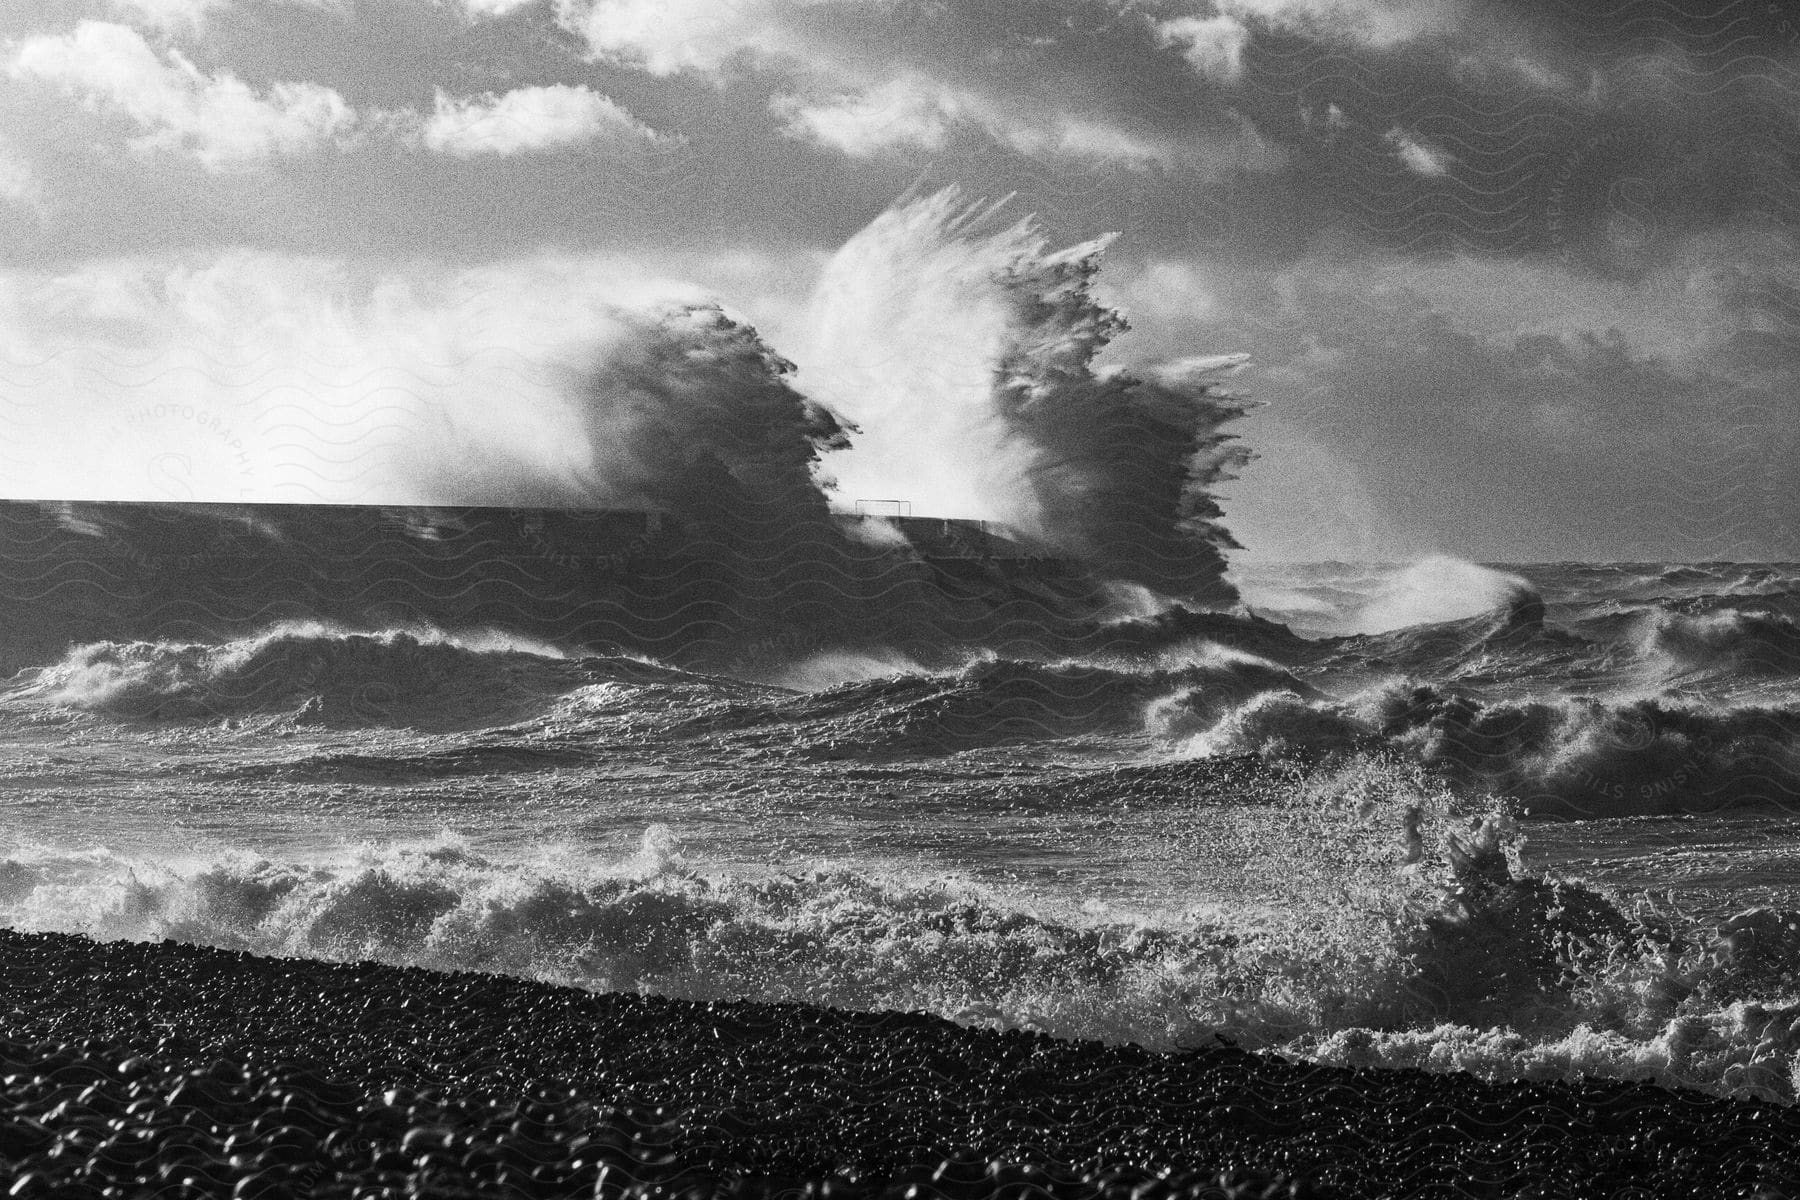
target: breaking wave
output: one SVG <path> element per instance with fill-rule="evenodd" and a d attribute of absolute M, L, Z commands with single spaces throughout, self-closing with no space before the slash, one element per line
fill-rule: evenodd
<path fill-rule="evenodd" d="M 1407 754 L 1468 786 L 1517 798 L 1536 815 L 1595 817 L 1706 811 L 1753 805 L 1790 805 L 1800 799 L 1800 713 L 1789 707 L 1729 706 L 1655 698 L 1613 699 L 1582 697 L 1483 702 L 1430 684 L 1400 679 L 1345 700 L 1311 699 L 1287 691 L 1263 694 L 1236 708 L 1188 744 L 1202 754 L 1253 754 L 1269 759 L 1382 752 Z"/>
<path fill-rule="evenodd" d="M 1667 661 L 1671 674 L 1702 672 L 1713 675 L 1727 670 L 1759 676 L 1790 679 L 1800 675 L 1800 627 L 1792 617 L 1775 612 L 1711 606 L 1697 611 L 1656 610 L 1642 617 L 1642 652 L 1647 656 L 1659 656 Z"/>
<path fill-rule="evenodd" d="M 1197 356 L 1130 369 L 1096 364 L 1096 356 L 1128 328 L 1122 315 L 1099 300 L 1096 286 L 1108 237 L 1054 251 L 1032 218 L 999 226 L 996 205 L 972 205 L 954 188 L 897 202 L 849 241 L 826 266 L 815 292 L 807 335 L 798 349 L 800 387 L 855 423 L 856 431 L 826 454 L 826 467 L 850 489 L 842 498 L 897 497 L 938 507 L 939 513 L 992 520 L 1100 577 L 1219 607 L 1235 600 L 1222 552 L 1234 547 L 1212 489 L 1250 458 L 1222 428 L 1248 411 L 1247 402 L 1224 391 L 1223 379 L 1245 362 L 1243 356 Z"/>
<path fill-rule="evenodd" d="M 1521 601 L 1536 598 L 1536 592 L 1522 577 L 1438 554 L 1414 563 L 1382 580 L 1380 587 L 1354 607 L 1344 632 L 1376 633 L 1467 618 L 1515 606 Z"/>
<path fill-rule="evenodd" d="M 691 860 L 666 826 L 650 826 L 635 854 L 617 861 L 504 861 L 447 834 L 427 843 L 368 847 L 332 863 L 283 862 L 240 852 L 183 867 L 136 861 L 102 852 L 25 851 L 0 864 L 0 911 L 14 928 L 76 930 L 102 937 L 167 938 L 259 952 L 495 971 L 607 990 L 635 990 L 679 997 L 783 999 L 869 1010 L 927 1010 L 965 1022 L 1173 1048 L 1225 1039 L 1343 1065 L 1461 1068 L 1495 1080 L 1604 1074 L 1793 1101 L 1793 1052 L 1800 1047 L 1800 913 L 1754 909 L 1722 923 L 1693 925 L 1576 884 L 1538 878 L 1519 866 L 1519 834 L 1505 811 L 1471 812 L 1434 793 L 1372 787 L 1367 777 L 1338 776 L 1309 786 L 1295 824 L 1315 839 L 1294 846 L 1288 902 L 1261 910 L 1204 905 L 1179 911 L 1121 912 L 1100 904 L 1049 906 L 1015 890 L 890 866 L 821 862 L 753 872 Z"/>
<path fill-rule="evenodd" d="M 1136 668 L 1077 661 L 1038 663 L 984 656 L 957 670 L 938 673 L 904 670 L 791 698 L 750 698 L 696 717 L 682 732 L 709 734 L 779 725 L 793 727 L 800 744 L 815 752 L 840 757 L 884 753 L 939 755 L 973 748 L 1090 737 L 1132 735 L 1173 728 L 1270 688 L 1291 688 L 1312 696 L 1313 690 L 1275 663 L 1214 648 L 1205 661 L 1172 668 Z"/>
<path fill-rule="evenodd" d="M 21 674 L 5 697 L 9 704 L 49 705 L 131 721 L 208 720 L 280 716 L 307 723 L 349 726 L 409 725 L 436 728 L 489 724 L 531 711 L 587 682 L 586 674 L 553 648 L 494 631 L 457 635 L 429 629 L 364 632 L 307 622 L 279 624 L 254 637 L 218 643 L 103 642 L 73 647 L 59 663 Z"/>

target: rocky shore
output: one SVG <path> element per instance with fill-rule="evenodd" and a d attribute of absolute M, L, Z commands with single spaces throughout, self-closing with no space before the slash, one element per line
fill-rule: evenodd
<path fill-rule="evenodd" d="M 1800 1111 L 1642 1085 L 1597 1082 L 1490 1085 L 1467 1076 L 1322 1068 L 1217 1046 L 1176 1054 L 965 1028 L 928 1015 L 851 1013 L 788 1005 L 689 1002 L 561 988 L 508 977 L 262 957 L 171 943 L 98 943 L 72 935 L 0 933 L 0 1196 L 348 1196 L 859 1197 L 1159 1200 L 1174 1197 L 1786 1197 L 1800 1187 Z"/>

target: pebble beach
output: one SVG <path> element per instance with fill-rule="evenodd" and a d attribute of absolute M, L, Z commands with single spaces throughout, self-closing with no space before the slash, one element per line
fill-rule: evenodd
<path fill-rule="evenodd" d="M 699 1003 L 628 994 L 598 994 L 503 976 L 257 956 L 171 943 L 96 942 L 80 936 L 0 931 L 0 1162 L 11 1197 L 250 1196 L 1016 1197 L 1094 1198 L 1783 1196 L 1800 1180 L 1800 1116 L 1791 1107 L 1611 1081 L 1487 1084 L 1467 1075 L 1331 1068 L 1217 1046 L 1179 1053 L 966 1028 L 927 1014 L 845 1012 L 793 1004 Z"/>

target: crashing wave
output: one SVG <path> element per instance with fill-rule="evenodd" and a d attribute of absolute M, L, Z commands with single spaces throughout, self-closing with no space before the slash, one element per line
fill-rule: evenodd
<path fill-rule="evenodd" d="M 1235 709 L 1189 744 L 1199 754 L 1255 754 L 1267 759 L 1316 758 L 1336 753 L 1402 752 L 1468 786 L 1513 797 L 1539 815 L 1590 817 L 1709 811 L 1742 806 L 1791 805 L 1800 797 L 1800 710 L 1785 706 L 1726 706 L 1666 699 L 1569 697 L 1485 702 L 1438 686 L 1401 679 L 1344 700 L 1307 698 L 1287 693 L 1263 694 Z"/>
<path fill-rule="evenodd" d="M 185 867 L 163 867 L 102 852 L 29 852 L 0 863 L 0 909 L 13 927 L 74 929 L 105 937 L 166 938 L 263 952 L 510 973 L 593 988 L 696 998 L 788 999 L 867 1010 L 929 1010 L 961 1021 L 1172 1048 L 1225 1038 L 1340 1064 L 1459 1068 L 1502 1080 L 1593 1074 L 1652 1079 L 1730 1094 L 1794 1100 L 1800 1007 L 1791 1000 L 1800 954 L 1800 914 L 1758 909 L 1719 924 L 1681 927 L 1656 911 L 1629 911 L 1600 891 L 1534 876 L 1519 865 L 1517 832 L 1506 813 L 1458 814 L 1426 795 L 1394 793 L 1391 779 L 1350 775 L 1314 781 L 1295 817 L 1354 853 L 1328 902 L 1254 914 L 1211 907 L 1150 914 L 1040 908 L 1023 895 L 954 878 L 825 863 L 750 874 L 689 860 L 667 828 L 652 826 L 635 854 L 617 862 L 510 863 L 449 836 L 424 844 L 366 848 L 345 862 L 306 865 L 239 853 Z"/>
<path fill-rule="evenodd" d="M 1640 621 L 1641 653 L 1666 660 L 1670 672 L 1720 674 L 1727 671 L 1788 680 L 1800 676 L 1800 626 L 1792 617 L 1771 611 L 1720 606 L 1698 611 L 1674 611 L 1660 609 L 1645 613 Z"/>
<path fill-rule="evenodd" d="M 60 662 L 24 674 L 8 695 L 9 702 L 56 706 L 132 721 L 232 719 L 281 715 L 303 723 L 349 726 L 412 725 L 435 728 L 491 723 L 534 710 L 585 682 L 582 672 L 553 648 L 496 632 L 455 636 L 431 629 L 363 632 L 311 622 L 279 624 L 253 637 L 219 643 L 103 642 L 72 647 Z"/>
<path fill-rule="evenodd" d="M 977 748 L 1107 735 L 1136 735 L 1150 728 L 1168 731 L 1271 688 L 1318 694 L 1282 667 L 1257 657 L 1213 647 L 1181 666 L 1139 668 L 1079 661 L 1044 663 L 985 657 L 948 672 L 901 671 L 789 698 L 752 698 L 699 714 L 679 731 L 690 736 L 786 728 L 806 750 L 833 758 L 892 753 L 936 755 Z"/>

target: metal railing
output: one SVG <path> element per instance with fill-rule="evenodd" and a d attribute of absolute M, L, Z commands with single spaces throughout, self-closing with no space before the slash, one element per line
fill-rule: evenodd
<path fill-rule="evenodd" d="M 885 516 L 910 517 L 912 508 L 910 500 L 894 499 L 859 499 L 854 502 L 857 516 Z M 870 512 L 864 506 L 893 506 L 893 512 Z"/>

